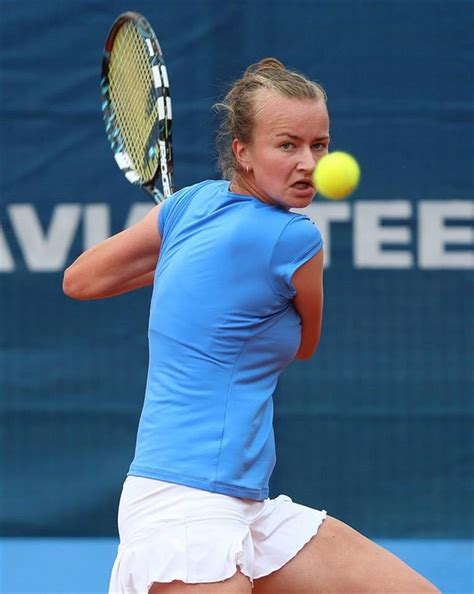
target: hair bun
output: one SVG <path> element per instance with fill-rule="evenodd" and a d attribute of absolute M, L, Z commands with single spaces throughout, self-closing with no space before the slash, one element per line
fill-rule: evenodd
<path fill-rule="evenodd" d="M 264 58 L 258 62 L 251 65 L 245 70 L 244 77 L 247 76 L 257 74 L 266 71 L 276 70 L 279 71 L 285 71 L 286 69 L 282 62 L 275 58 L 271 57 L 266 57 L 268 58 Z"/>
<path fill-rule="evenodd" d="M 233 151 L 233 140 L 237 138 L 240 142 L 249 144 L 252 140 L 256 123 L 257 98 L 259 92 L 275 93 L 280 96 L 295 100 L 305 100 L 326 102 L 326 95 L 324 90 L 319 84 L 292 70 L 286 68 L 282 62 L 272 57 L 267 57 L 249 66 L 241 78 L 235 81 L 221 102 L 215 104 L 214 109 L 222 114 L 221 124 L 217 137 L 217 145 L 219 160 L 219 165 L 224 179 L 233 180 L 235 175 L 240 175 L 243 170 Z"/>

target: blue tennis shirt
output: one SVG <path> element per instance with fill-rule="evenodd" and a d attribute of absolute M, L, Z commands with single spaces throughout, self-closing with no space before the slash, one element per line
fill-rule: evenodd
<path fill-rule="evenodd" d="M 276 461 L 273 427 L 273 395 L 280 373 L 294 358 L 300 343 L 300 319 L 292 303 L 295 291 L 291 281 L 294 271 L 321 249 L 323 243 L 318 229 L 309 218 L 265 203 L 254 197 L 230 192 L 228 181 L 206 181 L 179 191 L 164 202 L 159 215 L 159 227 L 162 243 L 155 275 L 149 322 L 149 366 L 145 398 L 138 430 L 135 455 L 128 474 L 153 478 L 238 497 L 260 500 L 269 497 L 268 483 Z"/>

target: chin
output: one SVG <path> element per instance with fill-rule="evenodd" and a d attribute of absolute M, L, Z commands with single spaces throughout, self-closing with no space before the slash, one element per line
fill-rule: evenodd
<path fill-rule="evenodd" d="M 315 196 L 315 194 L 314 193 L 311 197 L 301 198 L 291 200 L 291 204 L 290 208 L 305 208 L 311 204 Z"/>
<path fill-rule="evenodd" d="M 288 194 L 288 202 L 296 206 L 296 204 L 302 205 L 302 207 L 306 206 L 310 204 L 314 198 L 316 194 L 316 190 L 313 188 L 309 188 L 304 190 L 295 190 Z"/>

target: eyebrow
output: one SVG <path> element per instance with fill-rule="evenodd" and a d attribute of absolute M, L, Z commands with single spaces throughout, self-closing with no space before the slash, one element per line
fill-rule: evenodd
<path fill-rule="evenodd" d="M 282 136 L 297 140 L 302 140 L 299 136 L 285 132 L 282 132 L 275 135 L 278 137 Z M 318 141 L 323 140 L 327 140 L 330 138 L 329 135 L 327 135 L 313 139 Z"/>

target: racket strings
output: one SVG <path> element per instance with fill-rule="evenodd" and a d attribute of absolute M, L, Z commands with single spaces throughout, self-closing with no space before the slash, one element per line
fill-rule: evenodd
<path fill-rule="evenodd" d="M 152 178 L 159 163 L 159 153 L 154 145 L 159 116 L 154 84 L 149 64 L 148 50 L 145 42 L 133 24 L 125 23 L 119 30 L 115 39 L 109 65 L 110 96 L 113 106 L 125 151 L 130 159 L 132 166 L 144 182 Z"/>

